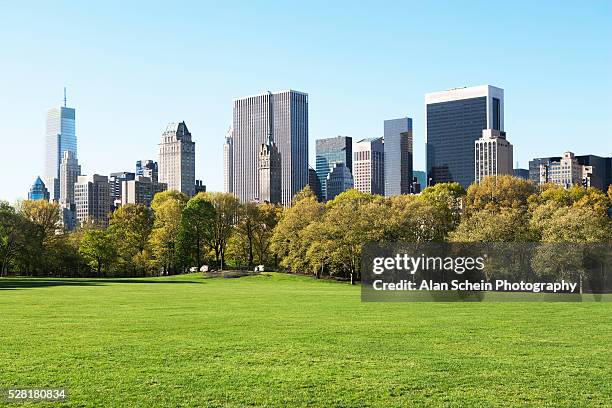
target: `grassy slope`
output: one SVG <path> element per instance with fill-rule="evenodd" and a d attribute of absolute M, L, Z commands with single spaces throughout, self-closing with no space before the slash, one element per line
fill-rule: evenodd
<path fill-rule="evenodd" d="M 505 406 L 526 404 L 549 406 L 607 405 L 612 399 L 612 303 L 360 303 L 359 287 L 295 276 L 279 275 L 229 279 L 205 279 L 194 275 L 169 278 L 118 281 L 74 280 L 45 281 L 0 279 L 0 386 L 66 386 L 71 390 L 70 402 L 77 405 L 120 406 L 240 406 L 247 405 L 392 406 L 420 405 L 447 406 Z"/>

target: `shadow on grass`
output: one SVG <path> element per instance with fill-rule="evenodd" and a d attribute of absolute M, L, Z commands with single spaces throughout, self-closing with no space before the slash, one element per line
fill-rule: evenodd
<path fill-rule="evenodd" d="M 64 286 L 105 286 L 110 283 L 131 284 L 200 284 L 204 283 L 203 281 L 185 280 L 179 280 L 131 279 L 127 278 L 123 279 L 112 278 L 86 279 L 68 279 L 22 278 L 0 278 L 0 290 L 27 289 L 43 288 L 47 287 Z"/>

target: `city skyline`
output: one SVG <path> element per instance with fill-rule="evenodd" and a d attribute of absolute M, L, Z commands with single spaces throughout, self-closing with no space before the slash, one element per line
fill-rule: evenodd
<path fill-rule="evenodd" d="M 397 5 L 392 13 L 371 5 L 359 10 L 330 9 L 321 15 L 318 32 L 300 27 L 287 31 L 297 19 L 291 18 L 277 27 L 265 29 L 254 39 L 238 38 L 226 24 L 230 17 L 244 23 L 263 15 L 293 16 L 294 8 L 278 5 L 249 7 L 237 14 L 231 7 L 177 6 L 174 10 L 152 5 L 150 15 L 140 18 L 138 5 L 128 5 L 120 18 L 111 7 L 92 6 L 88 11 L 43 5 L 36 11 L 14 4 L 6 5 L 7 14 L 14 16 L 0 30 L 4 38 L 16 38 L 5 47 L 6 64 L 0 84 L 6 95 L 0 102 L 1 119 L 6 126 L 1 137 L 0 170 L 5 176 L 0 200 L 26 199 L 27 189 L 38 176 L 44 177 L 44 112 L 63 103 L 62 87 L 68 85 L 68 106 L 77 109 L 78 160 L 84 174 L 134 171 L 134 160 L 142 157 L 155 158 L 159 135 L 169 121 L 186 121 L 197 140 L 196 179 L 202 179 L 210 191 L 223 191 L 222 156 L 224 137 L 231 120 L 231 99 L 271 89 L 300 89 L 309 94 L 309 165 L 314 166 L 314 140 L 338 134 L 350 135 L 355 140 L 383 136 L 382 122 L 385 118 L 408 116 L 414 119 L 414 170 L 425 170 L 425 132 L 423 94 L 463 86 L 493 84 L 505 89 L 505 127 L 515 147 L 514 158 L 525 169 L 530 159 L 571 151 L 578 155 L 593 154 L 608 157 L 612 152 L 610 107 L 612 99 L 610 30 L 605 23 L 611 16 L 611 5 L 603 3 L 589 8 L 557 8 L 527 3 L 496 6 L 497 23 L 487 35 L 469 26 L 472 20 L 487 13 L 487 7 L 472 5 Z M 188 34 L 155 32 L 162 20 L 198 23 Z M 193 68 L 158 57 L 178 47 L 177 52 L 187 53 Z M 89 20 L 87 27 L 67 25 L 45 17 L 50 13 L 66 20 Z M 228 63 L 231 55 L 244 55 L 252 59 L 251 68 Z M 271 38 L 278 39 L 279 56 L 260 53 Z M 419 18 L 412 27 L 394 23 L 403 12 Z M 296 14 L 313 17 L 323 9 L 314 4 Z M 128 20 L 141 35 L 130 37 L 120 27 Z M 27 162 L 14 153 L 28 151 Z M 344 70 L 346 60 L 360 61 Z M 427 25 L 437 21 L 435 34 Z M 479 57 L 486 48 L 488 60 Z M 567 30 L 568 24 L 580 29 Z"/>

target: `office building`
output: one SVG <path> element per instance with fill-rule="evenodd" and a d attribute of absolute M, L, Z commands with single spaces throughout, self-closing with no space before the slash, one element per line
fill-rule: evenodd
<path fill-rule="evenodd" d="M 527 180 L 529 180 L 530 179 L 529 174 L 529 169 L 515 168 L 514 167 L 513 172 L 514 177 L 521 178 Z"/>
<path fill-rule="evenodd" d="M 459 182 L 465 189 L 475 181 L 475 141 L 481 137 L 484 129 L 504 131 L 504 91 L 499 88 L 487 85 L 467 88 L 461 88 L 426 94 L 425 98 L 426 108 L 426 130 L 427 174 L 432 184 L 447 182 Z"/>
<path fill-rule="evenodd" d="M 384 147 L 383 138 L 368 138 L 360 140 L 355 145 L 353 156 L 353 168 L 354 188 L 365 193 L 384 195 L 385 180 L 384 179 Z"/>
<path fill-rule="evenodd" d="M 166 128 L 162 135 L 161 142 L 159 145 L 159 182 L 167 184 L 169 190 L 176 190 L 185 193 L 189 198 L 195 194 L 195 144 L 192 140 L 192 136 L 184 122 L 178 123 L 170 123 Z"/>
<path fill-rule="evenodd" d="M 135 173 L 127 172 L 116 172 L 110 174 L 109 180 L 109 184 L 111 199 L 111 205 L 113 209 L 118 209 L 122 202 L 122 190 L 123 182 L 126 181 L 134 180 L 136 176 Z"/>
<path fill-rule="evenodd" d="M 158 163 L 152 160 L 140 160 L 136 162 L 136 169 L 135 176 L 142 176 L 150 178 L 152 182 L 158 182 Z"/>
<path fill-rule="evenodd" d="M 603 157 L 592 155 L 575 155 L 571 152 L 567 152 L 562 156 L 558 156 L 538 158 L 529 161 L 529 177 L 534 183 L 539 184 L 545 182 L 551 182 L 561 185 L 581 184 L 586 185 L 600 189 L 605 192 L 612 183 L 612 157 Z M 576 182 L 580 178 L 580 183 Z"/>
<path fill-rule="evenodd" d="M 421 171 L 413 170 L 413 180 L 417 179 L 416 180 L 416 182 L 421 186 L 421 190 L 427 187 L 427 178 L 426 173 L 425 171 Z"/>
<path fill-rule="evenodd" d="M 104 226 L 108 225 L 109 215 L 111 208 L 111 200 L 110 187 L 107 176 L 103 176 L 95 174 L 90 176 L 83 175 L 79 176 L 74 188 L 75 194 L 76 218 L 78 224 L 82 225 L 88 223 Z"/>
<path fill-rule="evenodd" d="M 593 167 L 589 166 L 581 165 L 573 153 L 568 151 L 564 153 L 559 161 L 552 161 L 544 164 L 540 164 L 540 175 L 539 184 L 550 183 L 556 184 L 563 187 L 568 188 L 574 185 L 582 185 L 586 187 L 591 186 L 591 178 L 593 174 Z"/>
<path fill-rule="evenodd" d="M 260 183 L 259 192 L 259 202 L 266 202 L 276 204 L 280 204 L 282 200 L 281 166 L 282 166 L 280 155 L 277 147 L 270 134 L 266 143 L 262 144 L 260 148 L 259 161 L 259 179 Z"/>
<path fill-rule="evenodd" d="M 259 162 L 260 146 L 265 143 L 270 133 L 277 146 L 281 160 L 281 173 L 282 205 L 290 206 L 293 196 L 308 184 L 308 97 L 306 93 L 290 90 L 273 93 L 269 92 L 258 95 L 239 98 L 233 101 L 232 148 L 232 190 L 243 203 L 256 200 L 260 197 Z"/>
<path fill-rule="evenodd" d="M 195 187 L 194 185 L 194 190 L 195 194 L 201 193 L 205 193 L 206 191 L 206 186 L 203 182 L 202 180 L 196 180 Z"/>
<path fill-rule="evenodd" d="M 167 187 L 165 183 L 154 182 L 150 177 L 142 176 L 135 176 L 135 178 L 131 180 L 124 180 L 121 184 L 122 191 L 121 198 L 121 205 L 132 204 L 140 204 L 149 207 L 155 195 L 160 192 L 166 191 Z"/>
<path fill-rule="evenodd" d="M 327 176 L 326 181 L 327 190 L 326 191 L 326 198 L 328 201 L 334 199 L 338 195 L 354 187 L 354 182 L 351 172 L 346 164 L 342 162 L 336 162 Z"/>
<path fill-rule="evenodd" d="M 405 118 L 386 120 L 384 122 L 384 180 L 385 184 L 384 191 L 387 197 L 403 194 L 413 193 L 412 189 L 413 173 L 413 138 L 412 119 L 405 116 Z"/>
<path fill-rule="evenodd" d="M 344 163 L 347 170 L 352 173 L 352 138 L 347 136 L 338 136 L 336 137 L 316 140 L 316 170 L 321 187 L 321 196 L 318 198 L 322 201 L 327 200 L 327 177 L 332 170 L 335 164 L 340 163 Z"/>
<path fill-rule="evenodd" d="M 484 177 L 490 176 L 507 175 L 513 175 L 513 170 L 512 166 L 513 160 L 513 147 L 506 138 L 506 133 L 502 131 L 491 129 L 484 129 L 482 132 L 482 137 L 474 142 L 475 156 L 475 182 L 480 183 Z"/>
<path fill-rule="evenodd" d="M 74 185 L 81 174 L 81 168 L 73 151 L 67 150 L 64 153 L 60 168 L 59 178 L 60 190 L 60 203 L 65 204 L 74 204 Z"/>
<path fill-rule="evenodd" d="M 309 166 L 308 172 L 309 176 L 309 180 L 308 184 L 312 192 L 317 198 L 317 200 L 320 200 L 321 194 L 321 185 L 320 183 L 317 175 L 316 170 Z"/>
<path fill-rule="evenodd" d="M 28 200 L 43 200 L 50 201 L 50 194 L 44 183 L 40 177 L 37 177 L 28 194 Z"/>
<path fill-rule="evenodd" d="M 232 131 L 231 126 L 226 136 L 225 141 L 223 148 L 223 158 L 224 170 L 223 174 L 224 178 L 224 192 L 229 193 L 233 193 L 233 144 Z"/>
<path fill-rule="evenodd" d="M 66 151 L 71 151 L 77 158 L 77 142 L 75 130 L 75 109 L 67 107 L 65 89 L 64 90 L 64 102 L 63 106 L 49 109 L 47 113 L 46 124 L 46 138 L 45 171 L 44 180 L 52 199 L 58 201 L 60 198 L 60 165 Z"/>

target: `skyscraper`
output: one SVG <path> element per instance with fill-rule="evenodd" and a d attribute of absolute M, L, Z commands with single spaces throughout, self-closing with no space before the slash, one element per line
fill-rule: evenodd
<path fill-rule="evenodd" d="M 280 204 L 282 199 L 281 164 L 281 158 L 277 147 L 270 134 L 266 143 L 262 144 L 260 148 L 259 173 L 260 186 L 259 191 L 260 196 L 258 201 L 276 204 Z"/>
<path fill-rule="evenodd" d="M 91 176 L 79 176 L 75 188 L 76 219 L 81 225 L 88 222 L 103 226 L 108 225 L 109 215 L 111 207 L 111 199 L 108 177 L 95 174 Z"/>
<path fill-rule="evenodd" d="M 359 191 L 372 194 L 384 195 L 384 149 L 383 138 L 369 138 L 358 141 L 355 145 L 353 156 L 353 169 L 354 187 Z"/>
<path fill-rule="evenodd" d="M 233 144 L 232 131 L 231 126 L 226 136 L 225 142 L 223 148 L 224 180 L 224 192 L 229 193 L 233 193 Z"/>
<path fill-rule="evenodd" d="M 43 181 L 38 176 L 28 193 L 28 200 L 44 200 L 48 201 L 50 198 L 50 194 Z"/>
<path fill-rule="evenodd" d="M 327 185 L 326 196 L 327 201 L 332 200 L 341 193 L 353 188 L 354 184 L 352 175 L 346 164 L 342 162 L 336 162 L 329 173 L 326 178 L 326 187 Z"/>
<path fill-rule="evenodd" d="M 60 191 L 60 203 L 69 205 L 75 203 L 74 198 L 74 186 L 81 172 L 81 168 L 76 157 L 74 151 L 68 150 L 64 152 L 62 161 L 60 167 L 59 177 Z"/>
<path fill-rule="evenodd" d="M 184 121 L 179 123 L 170 123 L 163 132 L 159 150 L 159 182 L 168 184 L 168 190 L 176 190 L 184 193 L 189 197 L 195 195 L 195 144 L 192 140 L 191 134 L 188 130 Z"/>
<path fill-rule="evenodd" d="M 384 181 L 385 185 L 384 190 L 385 196 L 392 196 L 411 193 L 411 189 L 413 174 L 413 130 L 411 118 L 405 117 L 406 118 L 393 119 L 384 121 Z"/>
<path fill-rule="evenodd" d="M 152 160 L 140 160 L 136 162 L 136 169 L 135 176 L 141 176 L 150 178 L 152 182 L 158 182 L 158 163 Z"/>
<path fill-rule="evenodd" d="M 316 170 L 309 166 L 308 172 L 309 176 L 309 180 L 308 184 L 312 192 L 317 198 L 319 200 L 320 200 L 321 194 L 321 185 L 317 175 Z"/>
<path fill-rule="evenodd" d="M 321 196 L 319 197 L 321 201 L 331 199 L 327 197 L 327 177 L 336 163 L 344 163 L 348 171 L 352 174 L 352 138 L 347 136 L 339 136 L 336 137 L 316 140 L 316 169 L 321 187 Z M 344 170 L 338 170 L 344 173 Z"/>
<path fill-rule="evenodd" d="M 44 180 L 53 200 L 60 200 L 60 167 L 61 161 L 64 156 L 64 152 L 69 151 L 73 152 L 76 159 L 77 155 L 77 143 L 75 129 L 75 109 L 67 107 L 65 89 L 64 90 L 64 105 L 59 107 L 49 109 L 47 113 L 46 126 L 46 144 L 45 171 Z"/>
<path fill-rule="evenodd" d="M 503 89 L 487 85 L 467 88 L 461 88 L 426 94 L 425 98 L 426 108 L 426 126 L 427 174 L 433 184 L 454 181 L 459 182 L 465 189 L 474 182 L 475 176 L 474 169 L 475 163 L 474 142 L 480 138 L 484 129 L 504 131 L 504 93 Z"/>
<path fill-rule="evenodd" d="M 115 209 L 120 207 L 122 202 L 122 190 L 124 181 L 130 181 L 135 179 L 135 173 L 127 172 L 116 172 L 110 174 L 109 183 L 110 192 L 111 198 L 111 206 Z"/>
<path fill-rule="evenodd" d="M 270 132 L 279 150 L 281 161 L 281 173 L 282 205 L 289 206 L 294 195 L 308 184 L 308 94 L 291 90 L 272 93 L 268 92 L 258 95 L 240 98 L 233 100 L 232 148 L 232 190 L 242 202 L 254 201 L 260 197 L 259 164 L 259 154 L 260 146 L 265 143 Z"/>
<path fill-rule="evenodd" d="M 509 175 L 513 175 L 513 147 L 506 138 L 506 133 L 502 131 L 490 129 L 483 129 L 481 138 L 475 141 L 475 182 L 480 183 L 484 177 L 488 176 Z"/>

